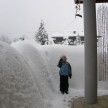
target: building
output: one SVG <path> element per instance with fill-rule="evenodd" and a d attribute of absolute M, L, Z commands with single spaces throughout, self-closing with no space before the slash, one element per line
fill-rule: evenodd
<path fill-rule="evenodd" d="M 56 44 L 62 44 L 64 40 L 63 36 L 59 36 L 61 37 L 51 37 L 53 38 L 53 42 Z"/>
<path fill-rule="evenodd" d="M 55 33 L 57 34 L 52 36 L 54 37 L 51 38 L 53 38 L 53 42 L 56 44 L 62 44 L 67 43 L 67 42 L 64 41 L 68 41 L 68 44 L 69 45 L 75 45 L 84 44 L 84 34 L 82 34 L 80 35 L 75 33 L 74 35 L 71 31 L 71 33 L 66 32 L 68 33 L 61 33 L 63 34 L 57 33 L 59 34 Z M 101 36 L 97 36 L 97 42 L 98 42 L 98 41 Z M 97 44 L 98 44 L 98 43 L 97 43 Z"/>

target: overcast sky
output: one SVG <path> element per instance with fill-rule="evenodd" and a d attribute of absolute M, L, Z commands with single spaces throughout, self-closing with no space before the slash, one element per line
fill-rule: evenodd
<path fill-rule="evenodd" d="M 29 35 L 30 34 L 34 35 L 37 31 L 39 27 L 41 19 L 44 21 L 46 30 L 50 35 L 55 32 L 58 31 L 63 31 L 67 29 L 70 29 L 70 31 L 73 25 L 73 28 L 76 22 L 78 23 L 75 18 L 75 7 L 74 0 L 0 0 L 0 35 L 3 34 L 11 36 L 14 35 L 24 35 L 22 34 Z"/>

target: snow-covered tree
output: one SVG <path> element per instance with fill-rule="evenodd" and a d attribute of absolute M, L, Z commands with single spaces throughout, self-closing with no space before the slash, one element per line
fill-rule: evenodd
<path fill-rule="evenodd" d="M 41 44 L 42 45 L 48 44 L 48 35 L 45 29 L 43 20 L 41 20 L 40 26 L 37 33 L 36 33 L 35 37 L 35 41 Z"/>

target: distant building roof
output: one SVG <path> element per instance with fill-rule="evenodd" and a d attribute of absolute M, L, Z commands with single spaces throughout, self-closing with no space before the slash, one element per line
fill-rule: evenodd
<path fill-rule="evenodd" d="M 83 30 L 81 33 L 79 33 L 76 31 L 64 31 L 62 32 L 57 32 L 53 33 L 52 37 L 66 37 L 64 38 L 71 36 L 84 36 Z"/>

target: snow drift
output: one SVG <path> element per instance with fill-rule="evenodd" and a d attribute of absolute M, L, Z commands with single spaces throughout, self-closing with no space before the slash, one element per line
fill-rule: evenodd
<path fill-rule="evenodd" d="M 22 42 L 18 42 L 12 45 L 13 47 L 17 49 L 17 52 L 18 50 L 27 62 L 29 67 L 32 72 L 33 78 L 35 80 L 35 84 L 36 83 L 42 98 L 44 100 L 45 106 L 46 108 L 50 108 L 48 107 L 52 105 L 48 104 L 50 103 L 49 100 L 52 100 L 52 96 L 54 89 L 55 91 L 54 85 L 56 84 L 52 84 L 55 82 L 52 82 L 51 77 L 51 73 L 49 71 L 50 69 L 46 67 L 48 66 L 46 61 L 42 58 L 46 58 L 44 57 L 46 56 L 42 57 L 42 56 L 37 48 L 39 48 L 43 47 L 37 44 L 32 41 L 32 44 L 31 42 L 26 40 L 27 41 Z"/>
<path fill-rule="evenodd" d="M 25 41 L 26 42 L 19 42 L 15 44 L 14 44 L 13 48 L 14 46 L 23 56 L 27 62 L 29 66 L 29 67 L 32 71 L 32 73 L 36 83 L 37 83 L 39 90 L 41 93 L 40 93 L 42 96 L 42 98 L 49 98 L 49 97 L 52 93 L 50 92 L 54 89 L 52 85 L 51 86 L 50 74 L 48 68 L 47 70 L 47 65 L 44 61 L 42 57 L 37 49 L 37 48 Z"/>
<path fill-rule="evenodd" d="M 8 45 L 2 42 L 0 42 L 0 108 L 44 108 L 44 103 L 41 96 L 38 88 L 33 77 L 31 70 L 30 71 L 29 66 L 22 56 L 22 55 L 18 53 L 15 49 Z"/>

